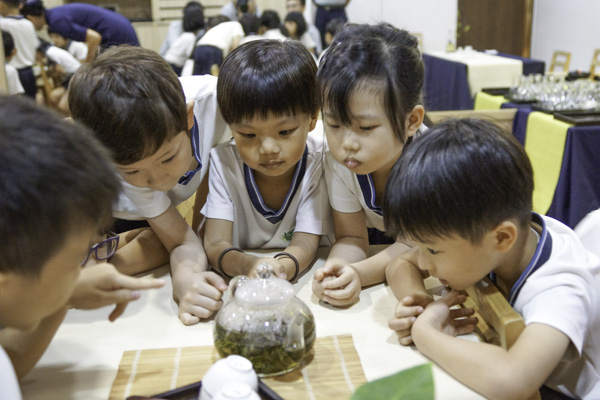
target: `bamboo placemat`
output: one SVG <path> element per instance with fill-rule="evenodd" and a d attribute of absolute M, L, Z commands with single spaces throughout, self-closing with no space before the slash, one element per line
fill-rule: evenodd
<path fill-rule="evenodd" d="M 356 388 L 363 384 L 366 380 L 359 357 L 355 349 L 351 335 L 317 337 L 312 353 L 307 357 L 306 364 L 303 368 L 278 377 L 264 378 L 266 384 L 286 400 L 323 399 L 348 399 Z M 111 400 L 121 400 L 133 395 L 141 395 L 148 396 L 181 387 L 201 380 L 204 374 L 219 357 L 213 346 L 158 349 L 150 349 L 124 352 L 110 395 Z"/>

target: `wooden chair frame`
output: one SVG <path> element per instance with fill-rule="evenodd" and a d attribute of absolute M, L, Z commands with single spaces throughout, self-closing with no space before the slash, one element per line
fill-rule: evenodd
<path fill-rule="evenodd" d="M 596 67 L 598 67 L 599 69 L 598 74 L 600 74 L 600 53 L 600 49 L 596 49 L 593 56 L 590 68 L 590 74 L 589 79 L 594 80 L 595 77 L 597 73 L 596 72 Z"/>
<path fill-rule="evenodd" d="M 549 72 L 564 72 L 568 74 L 571 57 L 571 53 L 569 52 L 557 50 L 558 51 L 554 51 L 549 68 Z M 561 71 L 554 71 L 558 68 L 561 68 Z"/>

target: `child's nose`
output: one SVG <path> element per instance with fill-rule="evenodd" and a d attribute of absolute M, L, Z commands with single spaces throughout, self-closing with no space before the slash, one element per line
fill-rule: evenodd
<path fill-rule="evenodd" d="M 276 140 L 270 139 L 271 138 L 266 138 L 261 142 L 260 153 L 263 154 L 270 154 L 279 152 L 279 146 Z"/>
<path fill-rule="evenodd" d="M 349 130 L 347 130 L 344 134 L 343 136 L 342 143 L 343 148 L 347 151 L 351 151 L 356 152 L 359 148 L 359 144 L 354 134 Z"/>

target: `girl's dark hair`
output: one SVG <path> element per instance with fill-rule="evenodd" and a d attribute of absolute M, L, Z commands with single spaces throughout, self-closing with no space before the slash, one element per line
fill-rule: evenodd
<path fill-rule="evenodd" d="M 290 21 L 295 22 L 296 24 L 296 38 L 301 38 L 303 34 L 307 31 L 307 25 L 302 13 L 296 12 L 289 12 L 285 18 L 285 22 Z"/>
<path fill-rule="evenodd" d="M 245 35 L 247 36 L 251 34 L 257 34 L 260 23 L 259 18 L 255 14 L 249 13 L 245 13 L 240 17 L 239 21 L 242 26 Z"/>
<path fill-rule="evenodd" d="M 398 29 L 388 24 L 383 23 L 375 25 L 346 24 L 335 36 L 333 42 L 322 58 L 317 77 L 323 108 L 337 120 L 346 125 L 352 124 L 348 108 L 350 98 L 356 89 L 373 88 L 381 88 L 386 114 L 392 125 L 396 136 L 402 143 L 406 143 L 405 121 L 408 115 L 415 106 L 423 103 L 422 91 L 424 79 L 424 67 L 418 47 L 417 39 L 405 30 Z"/>
<path fill-rule="evenodd" d="M 260 26 L 264 26 L 267 30 L 280 28 L 281 22 L 280 16 L 276 11 L 272 10 L 265 10 L 262 14 L 260 20 Z"/>
<path fill-rule="evenodd" d="M 512 134 L 494 123 L 478 119 L 447 120 L 436 125 L 408 146 L 396 163 L 388 179 L 382 206 L 386 231 L 393 237 L 407 237 L 421 241 L 458 235 L 476 245 L 480 243 L 484 234 L 505 220 L 515 219 L 523 229 L 531 219 L 533 180 L 532 167 L 525 151 Z"/>
<path fill-rule="evenodd" d="M 195 32 L 205 27 L 205 22 L 204 18 L 203 7 L 200 3 L 194 2 L 189 2 L 184 9 L 183 16 L 183 22 L 182 24 L 184 32 Z"/>
<path fill-rule="evenodd" d="M 310 53 L 300 42 L 290 40 L 284 41 L 264 39 L 242 44 L 227 56 L 221 67 L 217 84 L 217 98 L 221 114 L 227 124 L 237 123 L 259 116 L 266 119 L 270 112 L 278 116 L 288 114 L 305 113 L 311 115 L 318 113 L 319 105 L 315 77 L 317 67 Z"/>

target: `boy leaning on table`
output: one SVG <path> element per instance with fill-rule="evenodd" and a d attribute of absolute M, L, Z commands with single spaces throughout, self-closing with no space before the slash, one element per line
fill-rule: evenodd
<path fill-rule="evenodd" d="M 27 99 L 13 97 L 0 97 L 0 235 L 0 350 L 0 399 L 20 399 L 21 395 L 18 382 L 39 360 L 70 307 L 90 309 L 112 304 L 117 304 L 109 318 L 112 322 L 121 314 L 129 301 L 139 298 L 139 290 L 163 286 L 164 281 L 154 279 L 137 279 L 118 273 L 112 265 L 104 263 L 82 268 L 82 261 L 86 260 L 97 237 L 112 222 L 111 205 L 118 193 L 119 185 L 107 153 L 84 127 L 63 120 Z"/>
<path fill-rule="evenodd" d="M 141 47 L 117 46 L 106 50 L 91 63 L 83 65 L 72 77 L 69 87 L 69 106 L 73 119 L 90 127 L 97 137 L 110 151 L 116 164 L 123 188 L 113 209 L 114 216 L 120 219 L 117 233 L 122 232 L 119 249 L 111 261 L 122 273 L 135 274 L 170 262 L 172 272 L 173 294 L 179 305 L 179 318 L 186 325 L 198 323 L 201 318 L 207 318 L 222 305 L 221 297 L 227 286 L 222 278 L 208 269 L 206 254 L 200 239 L 175 207 L 195 194 L 207 172 L 210 149 L 222 140 L 226 127 L 218 109 L 216 98 L 216 78 L 212 76 L 191 76 L 179 79 L 170 66 L 158 53 Z"/>
<path fill-rule="evenodd" d="M 417 242 L 418 266 L 454 290 L 437 301 L 429 300 L 418 306 L 403 306 L 412 303 L 411 296 L 426 298 L 422 279 L 416 277 L 419 272 L 399 274 L 390 284 L 401 302 L 391 323 L 405 345 L 413 341 L 419 350 L 460 381 L 486 397 L 513 399 L 530 397 L 543 385 L 573 398 L 600 399 L 600 263 L 597 257 L 586 251 L 574 232 L 556 220 L 531 212 L 533 181 L 531 165 L 524 150 L 510 134 L 489 122 L 478 120 L 456 120 L 438 124 L 411 145 L 395 166 L 388 181 L 383 205 L 386 227 L 389 233 L 410 238 Z M 457 339 L 454 335 L 466 329 L 464 325 L 455 326 L 455 317 L 449 308 L 459 302 L 458 291 L 470 286 L 489 274 L 516 311 L 523 316 L 526 326 L 514 345 L 508 350 L 490 344 Z M 400 262 L 387 268 L 403 268 Z"/>

